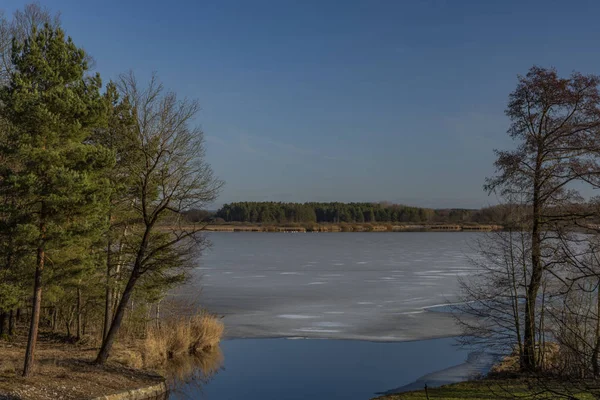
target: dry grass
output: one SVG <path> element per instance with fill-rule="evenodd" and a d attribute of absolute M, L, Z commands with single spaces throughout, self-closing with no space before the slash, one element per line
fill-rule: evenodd
<path fill-rule="evenodd" d="M 196 379 L 200 382 L 215 373 L 222 366 L 223 358 L 218 345 L 225 330 L 221 319 L 211 314 L 198 310 L 197 302 L 165 301 L 162 308 L 163 314 L 161 329 L 151 329 L 145 334 L 119 335 L 107 364 L 103 366 L 95 365 L 93 361 L 97 355 L 101 337 L 89 335 L 76 342 L 71 337 L 44 329 L 39 333 L 33 377 L 21 378 L 21 372 L 27 339 L 27 323 L 18 323 L 15 337 L 0 339 L 0 398 L 17 398 L 27 400 L 85 399 L 151 385 L 164 381 L 164 377 L 173 382 Z M 131 332 L 142 331 L 136 329 Z"/>
<path fill-rule="evenodd" d="M 180 317 L 163 324 L 160 328 L 151 329 L 142 345 L 143 363 L 145 367 L 156 367 L 173 360 L 192 355 L 200 355 L 217 347 L 224 333 L 224 325 L 219 318 L 211 314 L 205 312 L 189 317 Z"/>
<path fill-rule="evenodd" d="M 190 326 L 192 337 L 191 347 L 196 353 L 199 349 L 201 351 L 218 346 L 219 343 L 224 333 L 224 325 L 222 321 L 214 315 L 206 313 L 192 317 Z"/>
<path fill-rule="evenodd" d="M 152 328 L 148 334 L 142 346 L 144 356 L 143 359 L 143 363 L 147 365 L 160 365 L 168 360 L 167 350 L 168 348 L 166 336 L 157 330 Z"/>
<path fill-rule="evenodd" d="M 197 314 L 190 313 L 190 317 L 175 317 L 164 322 L 161 329 L 152 329 L 144 339 L 134 338 L 122 338 L 115 345 L 107 366 L 97 366 L 92 362 L 99 350 L 92 339 L 73 344 L 63 336 L 42 331 L 39 338 L 33 377 L 24 379 L 20 376 L 26 342 L 26 329 L 21 329 L 16 337 L 9 341 L 0 340 L 0 400 L 5 396 L 29 400 L 84 399 L 154 384 L 162 381 L 164 375 L 171 383 L 197 379 L 200 383 L 222 368 L 223 357 L 218 344 L 224 332 L 224 326 L 219 318 L 204 312 Z"/>
<path fill-rule="evenodd" d="M 144 363 L 143 358 L 139 351 L 137 351 L 134 349 L 124 349 L 118 348 L 118 349 L 113 356 L 113 361 L 125 366 L 136 369 L 141 369 L 144 367 Z"/>
<path fill-rule="evenodd" d="M 11 342 L 0 340 L 0 398 L 11 398 L 27 400 L 54 400 L 59 399 L 80 400 L 156 384 L 164 380 L 154 372 L 129 368 L 133 364 L 141 362 L 141 354 L 136 351 L 131 351 L 130 347 L 122 344 L 116 345 L 113 354 L 106 366 L 93 365 L 93 361 L 98 351 L 96 347 L 70 343 L 50 333 L 41 331 L 38 343 L 33 376 L 29 378 L 21 377 L 27 335 L 23 329 Z"/>
<path fill-rule="evenodd" d="M 498 377 L 516 375 L 520 372 L 519 355 L 516 349 L 512 353 L 502 358 L 502 360 L 496 364 L 492 366 L 489 376 L 493 377 L 500 376 Z M 549 342 L 545 344 L 543 361 L 541 367 L 544 372 L 552 372 L 557 370 L 564 362 L 561 358 L 562 355 L 558 344 L 553 342 Z"/>

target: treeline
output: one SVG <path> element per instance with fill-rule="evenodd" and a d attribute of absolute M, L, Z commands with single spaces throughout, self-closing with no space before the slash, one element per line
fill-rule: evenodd
<path fill-rule="evenodd" d="M 509 218 L 506 206 L 500 205 L 479 210 L 461 209 L 437 209 L 413 207 L 382 202 L 378 203 L 343 203 L 339 202 L 323 203 L 314 202 L 302 203 L 262 202 L 236 202 L 225 205 L 215 213 L 216 221 L 227 222 L 267 223 L 276 223 L 280 224 L 289 223 L 471 223 L 502 224 L 507 222 Z"/>
<path fill-rule="evenodd" d="M 181 227 L 182 212 L 213 201 L 221 185 L 204 159 L 203 134 L 192 123 L 200 107 L 196 101 L 178 98 L 175 93 L 166 91 L 154 75 L 147 85 L 140 84 L 131 72 L 103 85 L 100 75 L 90 71 L 90 56 L 61 30 L 59 18 L 35 3 L 16 12 L 12 19 L 0 18 L 0 334 L 13 334 L 17 315 L 29 317 L 29 329 L 23 376 L 31 375 L 39 329 L 65 330 L 76 340 L 92 334 L 103 341 L 96 362 L 102 364 L 107 360 L 117 336 L 124 331 L 133 332 L 159 316 L 159 305 L 169 289 L 184 282 L 202 244 L 201 225 Z"/>

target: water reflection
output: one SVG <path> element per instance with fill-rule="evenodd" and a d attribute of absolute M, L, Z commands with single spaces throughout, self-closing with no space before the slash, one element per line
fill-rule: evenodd
<path fill-rule="evenodd" d="M 186 387 L 186 391 L 193 389 L 194 392 L 201 393 L 203 385 L 207 383 L 222 369 L 224 361 L 224 357 L 220 347 L 215 346 L 200 353 L 184 357 L 179 357 L 172 360 L 168 363 L 165 373 L 171 394 L 178 394 L 177 398 L 193 398 L 186 395 L 182 388 Z M 166 395 L 163 399 L 170 398 Z"/>

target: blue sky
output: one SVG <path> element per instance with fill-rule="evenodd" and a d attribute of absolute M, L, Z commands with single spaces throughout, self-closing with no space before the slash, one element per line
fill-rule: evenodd
<path fill-rule="evenodd" d="M 525 74 L 531 65 L 554 66 L 564 75 L 576 70 L 586 73 L 600 73 L 600 1 L 375 1 L 284 1 L 199 1 L 185 0 L 105 1 L 51 0 L 40 3 L 61 14 L 65 30 L 98 61 L 96 67 L 105 81 L 131 68 L 142 80 L 156 70 L 166 86 L 181 95 L 200 99 L 202 110 L 197 121 L 206 133 L 208 161 L 226 185 L 216 205 L 241 200 L 310 201 L 389 201 L 432 207 L 479 207 L 497 202 L 481 190 L 485 178 L 493 173 L 493 149 L 512 146 L 505 132 L 509 124 L 503 113 L 509 92 L 514 88 L 517 74 Z M 10 13 L 24 5 L 23 1 L 3 0 L 0 7 Z"/>

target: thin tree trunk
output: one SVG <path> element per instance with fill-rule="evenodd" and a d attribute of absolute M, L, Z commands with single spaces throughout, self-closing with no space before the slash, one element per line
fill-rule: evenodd
<path fill-rule="evenodd" d="M 1 336 L 5 333 L 5 329 L 7 314 L 6 312 L 1 312 L 0 315 L 0 336 Z"/>
<path fill-rule="evenodd" d="M 118 331 L 122 323 L 123 317 L 133 291 L 133 289 L 137 280 L 137 270 L 134 269 L 118 305 L 116 309 L 115 316 L 106 336 L 103 341 L 103 343 L 99 353 L 95 361 L 98 364 L 104 364 L 108 358 Z"/>
<path fill-rule="evenodd" d="M 545 362 L 545 348 L 544 321 L 545 315 L 544 317 L 546 298 L 546 282 L 544 281 L 542 285 L 542 294 L 540 314 L 539 320 L 538 335 L 538 347 L 537 368 L 538 368 L 543 370 Z"/>
<path fill-rule="evenodd" d="M 111 264 L 112 242 L 110 236 L 110 230 L 107 236 L 109 236 L 107 244 L 106 271 L 106 280 L 105 303 L 104 320 L 102 338 L 105 339 L 108 332 L 111 316 L 111 305 L 112 301 L 111 286 Z M 110 220 L 110 214 L 109 216 L 109 222 Z"/>
<path fill-rule="evenodd" d="M 112 310 L 113 310 L 111 318 L 114 318 L 119 299 L 121 295 L 119 290 L 116 286 L 120 280 L 121 268 L 123 252 L 124 243 L 124 239 L 127 235 L 128 227 L 127 225 L 124 229 L 123 234 L 120 241 L 117 255 L 116 266 L 114 273 L 113 285 L 115 285 L 115 287 L 112 291 Z"/>
<path fill-rule="evenodd" d="M 81 340 L 82 334 L 82 313 L 81 308 L 82 296 L 80 287 L 78 285 L 77 290 L 77 328 L 76 339 L 77 341 Z"/>
<path fill-rule="evenodd" d="M 156 328 L 159 329 L 160 329 L 160 305 L 161 301 L 159 300 L 156 305 L 156 312 L 155 316 L 156 320 Z"/>
<path fill-rule="evenodd" d="M 45 260 L 45 250 L 44 246 L 45 242 L 45 234 L 46 228 L 44 220 L 44 206 L 42 203 L 42 211 L 41 215 L 42 221 L 40 225 L 41 238 L 41 242 L 37 250 L 37 261 L 34 282 L 34 290 L 32 312 L 28 339 L 25 356 L 24 366 L 22 375 L 26 377 L 30 376 L 32 371 L 34 360 L 34 356 L 38 333 L 42 295 L 42 277 Z"/>
<path fill-rule="evenodd" d="M 522 252 L 522 262 L 523 284 L 526 289 L 529 285 L 528 278 L 528 271 L 527 267 L 528 263 L 527 252 L 524 250 Z M 522 351 L 520 354 L 520 370 L 522 371 L 526 370 L 525 361 L 524 348 L 524 344 L 522 344 Z M 527 245 L 524 233 L 521 236 L 522 249 L 525 249 Z M 527 298 L 527 293 L 525 293 L 525 301 Z"/>
<path fill-rule="evenodd" d="M 144 256 L 145 258 L 150 233 L 152 229 L 152 225 L 147 225 L 139 247 L 130 277 L 117 307 L 116 310 L 115 316 L 106 337 L 103 341 L 101 348 L 95 362 L 98 364 L 104 364 L 108 358 L 116 337 L 116 335 L 121 326 L 125 311 L 130 299 L 141 269 Z"/>
<path fill-rule="evenodd" d="M 531 241 L 531 251 L 532 269 L 531 278 L 527 290 L 525 307 L 524 346 L 523 365 L 526 370 L 534 371 L 537 367 L 535 350 L 536 332 L 535 310 L 537 302 L 537 297 L 542 279 L 543 270 L 541 256 L 541 226 L 540 228 L 541 216 L 540 184 L 541 156 L 541 149 L 538 149 L 538 154 L 533 185 L 533 207 Z"/>
<path fill-rule="evenodd" d="M 595 344 L 591 358 L 594 378 L 598 378 L 600 375 L 600 366 L 598 365 L 600 350 L 600 280 L 599 280 L 596 292 L 596 315 L 595 338 Z"/>
<path fill-rule="evenodd" d="M 539 256 L 533 254 L 534 263 L 530 283 L 528 287 L 527 292 L 525 307 L 524 345 L 524 352 L 523 356 L 525 369 L 530 370 L 536 370 L 535 344 L 536 331 L 535 310 L 537 299 L 537 295 L 541 282 L 542 273 L 541 268 L 541 264 L 539 261 Z M 539 241 L 534 239 L 537 247 L 539 248 Z"/>
<path fill-rule="evenodd" d="M 58 313 L 56 305 L 54 308 L 53 306 L 52 317 L 52 332 L 56 332 L 57 326 L 57 315 Z"/>
<path fill-rule="evenodd" d="M 88 311 L 87 309 L 83 316 L 82 331 L 83 336 L 87 335 L 86 334 L 86 330 L 88 321 Z"/>
<path fill-rule="evenodd" d="M 116 310 L 121 297 L 121 293 L 119 289 L 117 289 L 113 291 L 112 296 L 112 310 L 111 321 L 113 320 L 116 314 Z"/>
<path fill-rule="evenodd" d="M 8 332 L 9 336 L 13 336 L 14 335 L 15 323 L 15 317 L 14 312 L 12 309 L 9 313 L 9 330 Z"/>
<path fill-rule="evenodd" d="M 517 345 L 520 362 L 520 366 L 522 369 L 523 344 L 521 334 L 521 324 L 519 310 L 519 294 L 516 274 L 517 268 L 517 264 L 515 263 L 514 244 L 513 233 L 511 229 L 508 233 L 509 237 L 510 265 L 510 272 L 509 276 L 512 284 L 512 301 L 513 315 L 515 326 L 515 331 L 517 339 Z"/>
<path fill-rule="evenodd" d="M 70 307 L 68 314 L 65 318 L 65 324 L 67 332 L 67 334 L 69 338 L 72 336 L 71 331 L 71 329 L 74 317 L 75 309 L 74 307 Z"/>
<path fill-rule="evenodd" d="M 70 339 L 71 335 L 71 319 L 65 319 L 65 326 L 67 333 L 67 335 Z"/>

